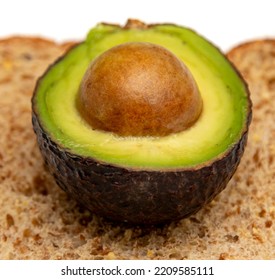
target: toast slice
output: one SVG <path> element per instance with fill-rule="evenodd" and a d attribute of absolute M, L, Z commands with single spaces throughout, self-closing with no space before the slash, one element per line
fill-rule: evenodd
<path fill-rule="evenodd" d="M 274 116 L 275 110 L 274 70 L 275 60 L 273 50 L 275 45 L 273 41 L 252 42 L 238 47 L 229 52 L 228 56 L 248 81 L 254 105 L 254 113 L 247 148 L 239 168 L 227 187 L 216 199 L 195 215 L 186 219 L 161 226 L 148 228 L 132 227 L 108 222 L 88 212 L 67 196 L 55 183 L 45 168 L 37 146 L 31 123 L 31 98 L 37 79 L 56 58 L 66 51 L 70 44 L 61 45 L 45 39 L 22 37 L 12 37 L 0 41 L 0 212 L 0 259 L 275 259 L 275 236 L 274 232 L 275 222 L 275 148 L 274 144 L 275 134 Z"/>

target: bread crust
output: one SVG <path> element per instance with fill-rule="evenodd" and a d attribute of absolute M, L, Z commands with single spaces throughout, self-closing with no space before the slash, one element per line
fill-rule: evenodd
<path fill-rule="evenodd" d="M 16 35 L 14 36 L 8 36 L 0 40 L 0 45 L 9 45 L 13 47 L 18 44 L 21 45 L 28 45 L 37 47 L 38 49 L 42 47 L 43 48 L 49 46 L 57 46 L 63 48 L 66 50 L 76 44 L 76 42 L 74 41 L 68 41 L 60 43 L 58 43 L 53 40 L 41 37 L 33 36 L 34 37 L 29 37 L 21 35 Z"/>
<path fill-rule="evenodd" d="M 227 52 L 227 57 L 232 60 L 234 60 L 234 58 L 242 53 L 244 53 L 248 52 L 253 49 L 256 49 L 261 48 L 266 45 L 274 47 L 275 50 L 275 39 L 267 38 L 263 39 L 260 39 L 247 41 L 242 43 L 235 46 Z"/>

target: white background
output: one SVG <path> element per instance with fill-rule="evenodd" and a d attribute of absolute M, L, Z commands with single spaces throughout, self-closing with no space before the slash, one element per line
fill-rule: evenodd
<path fill-rule="evenodd" d="M 100 22 L 118 23 L 123 25 L 128 18 L 136 18 L 148 23 L 159 23 L 168 22 L 190 27 L 211 41 L 223 50 L 226 51 L 230 48 L 246 40 L 267 37 L 275 37 L 275 0 L 267 0 L 256 1 L 237 0 L 221 1 L 215 0 L 132 0 L 74 0 L 70 1 L 52 0 L 39 1 L 29 0 L 0 0 L 0 38 L 12 35 L 29 35 L 42 36 L 59 41 L 70 40 L 82 40 L 85 36 L 90 28 Z"/>
<path fill-rule="evenodd" d="M 210 280 L 255 279 L 274 280 L 274 260 L 264 261 L 233 261 L 187 260 L 162 260 L 158 261 L 154 260 L 146 261 L 132 260 L 120 261 L 95 260 L 89 261 L 87 260 L 77 261 L 62 260 L 38 261 L 33 260 L 29 261 L 18 261 L 0 261 L 0 279 L 7 279 L 49 280 L 66 279 L 70 280 L 75 279 L 87 279 L 100 280 L 104 279 L 121 280 L 127 279 L 128 280 L 176 280 L 188 279 L 197 280 Z M 127 269 L 145 269 L 146 274 L 142 276 L 116 275 L 108 276 L 104 275 L 96 276 L 81 275 L 76 276 L 72 275 L 62 276 L 60 271 L 68 266 L 71 269 L 85 268 L 88 269 L 99 269 L 103 267 L 106 269 L 114 269 L 117 265 L 123 273 Z M 214 275 L 210 275 L 206 276 L 202 275 L 175 275 L 154 275 L 158 271 L 156 267 L 184 267 L 202 267 L 212 267 Z"/>

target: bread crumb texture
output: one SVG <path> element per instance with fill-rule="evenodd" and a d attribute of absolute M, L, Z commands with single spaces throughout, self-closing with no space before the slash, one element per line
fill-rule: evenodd
<path fill-rule="evenodd" d="M 66 195 L 55 183 L 45 169 L 31 124 L 31 98 L 37 79 L 54 60 L 63 53 L 71 44 L 59 45 L 50 41 L 36 38 L 12 37 L 0 41 L 0 213 L 0 259 L 175 259 L 275 259 L 275 237 L 274 233 L 275 219 L 275 124 L 275 41 L 252 42 L 238 47 L 229 52 L 228 56 L 244 76 L 249 85 L 254 105 L 254 113 L 246 152 L 236 173 L 226 189 L 212 202 L 192 217 L 158 227 L 134 227 L 110 223 L 84 209 Z"/>

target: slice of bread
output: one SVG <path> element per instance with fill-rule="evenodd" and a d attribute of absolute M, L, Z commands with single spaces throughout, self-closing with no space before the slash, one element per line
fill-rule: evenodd
<path fill-rule="evenodd" d="M 213 201 L 198 213 L 189 218 L 159 227 L 143 228 L 109 223 L 84 209 L 66 195 L 56 184 L 45 168 L 37 146 L 31 123 L 31 98 L 36 81 L 46 68 L 50 64 L 68 48 L 70 44 L 60 45 L 47 40 L 35 38 L 14 37 L 0 40 L 0 223 L 0 259 L 275 259 L 275 237 L 274 233 L 275 221 L 275 150 L 274 142 L 275 134 L 274 118 L 275 114 L 275 73 L 275 58 L 273 50 L 275 45 L 273 41 L 252 42 L 238 47 L 229 52 L 228 56 L 248 81 L 254 104 L 254 113 L 247 148 L 237 172 L 225 190 Z"/>

